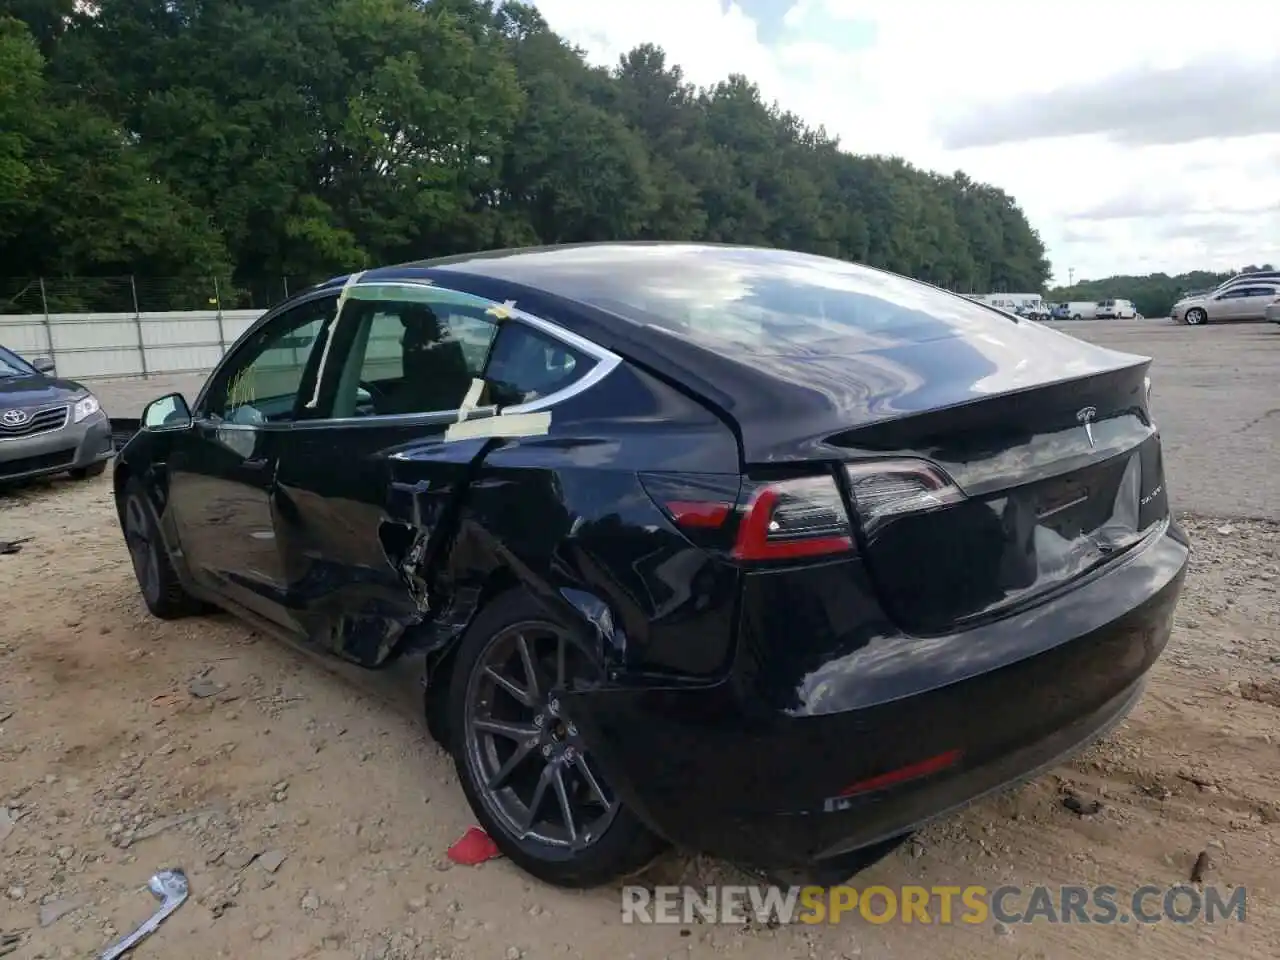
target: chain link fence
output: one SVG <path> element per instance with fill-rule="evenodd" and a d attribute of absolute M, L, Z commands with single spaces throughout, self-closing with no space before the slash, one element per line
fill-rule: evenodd
<path fill-rule="evenodd" d="M 238 281 L 214 277 L 152 277 L 132 275 L 108 277 L 68 277 L 0 278 L 0 314 L 139 313 L 219 309 L 226 310 L 264 309 L 323 279 L 310 277 L 264 277 Z"/>

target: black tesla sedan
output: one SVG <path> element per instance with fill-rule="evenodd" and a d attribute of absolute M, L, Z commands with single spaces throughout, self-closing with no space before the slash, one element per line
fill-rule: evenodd
<path fill-rule="evenodd" d="M 777 873 L 843 876 L 924 822 L 1058 761 L 1124 717 L 1167 640 L 1189 550 L 1168 509 L 1158 430 L 1149 413 L 1148 359 L 1103 349 L 912 280 L 836 260 L 770 249 L 658 243 L 581 245 L 491 252 L 384 268 L 333 280 L 274 307 L 234 345 L 191 405 L 176 394 L 154 401 L 114 468 L 120 518 L 147 606 L 166 619 L 216 604 L 274 632 L 373 668 L 411 651 L 426 653 L 428 726 L 453 754 L 468 801 L 501 850 L 528 871 L 553 883 L 589 886 L 638 869 L 669 842 Z"/>

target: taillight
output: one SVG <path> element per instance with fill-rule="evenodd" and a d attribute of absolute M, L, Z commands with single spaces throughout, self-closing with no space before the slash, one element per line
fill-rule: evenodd
<path fill-rule="evenodd" d="M 639 475 L 646 492 L 692 543 L 723 551 L 741 561 L 768 561 L 813 558 L 851 553 L 856 547 L 852 521 L 845 500 L 833 474 L 825 474 L 772 481 L 762 481 L 717 474 L 644 474 Z M 943 471 L 924 460 L 898 459 L 849 464 L 845 469 L 857 517 L 867 535 L 895 517 L 924 511 L 963 500 L 965 495 Z"/>
<path fill-rule="evenodd" d="M 763 561 L 809 558 L 849 552 L 854 546 L 852 526 L 840 492 L 831 474 L 776 481 L 755 481 L 722 475 L 645 473 L 640 478 L 645 490 L 692 543 L 723 550 L 736 560 Z"/>
<path fill-rule="evenodd" d="M 737 560 L 770 560 L 804 558 L 848 552 L 854 548 L 853 537 L 848 514 L 836 483 L 830 475 L 795 479 L 763 484 L 752 491 L 740 522 L 732 553 Z"/>
<path fill-rule="evenodd" d="M 641 473 L 639 478 L 645 491 L 690 541 L 698 545 L 726 551 L 732 543 L 733 521 L 743 479 L 739 475 L 714 474 Z"/>
<path fill-rule="evenodd" d="M 900 460 L 863 462 L 847 465 L 846 471 L 857 512 L 865 533 L 871 534 L 876 528 L 897 517 L 956 503 L 964 499 L 964 493 L 939 469 L 926 461 L 904 459 Z"/>

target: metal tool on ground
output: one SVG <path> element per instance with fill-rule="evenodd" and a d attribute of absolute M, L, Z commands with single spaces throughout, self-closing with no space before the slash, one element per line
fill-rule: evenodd
<path fill-rule="evenodd" d="M 160 908 L 133 932 L 102 953 L 98 960 L 115 960 L 131 950 L 152 933 L 189 897 L 189 883 L 184 871 L 178 868 L 168 868 L 157 871 L 149 880 L 148 887 L 151 892 L 161 903 Z"/>
<path fill-rule="evenodd" d="M 4 541 L 0 540 L 0 555 L 17 554 L 21 549 L 23 544 L 30 542 L 34 538 L 28 537 L 10 541 Z"/>

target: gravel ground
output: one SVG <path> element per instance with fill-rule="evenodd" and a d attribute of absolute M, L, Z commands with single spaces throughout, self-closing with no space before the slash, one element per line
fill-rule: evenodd
<path fill-rule="evenodd" d="M 87 957 L 151 913 L 154 903 L 141 887 L 155 868 L 180 865 L 190 874 L 193 896 L 136 954 L 141 957 L 400 958 L 613 958 L 629 960 L 727 955 L 752 960 L 927 956 L 943 958 L 1173 957 L 1272 958 L 1280 954 L 1280 595 L 1280 525 L 1235 517 L 1254 512 L 1254 476 L 1277 482 L 1277 446 L 1241 445 L 1239 462 L 1201 466 L 1219 471 L 1231 509 L 1184 515 L 1196 548 L 1169 649 L 1157 664 L 1147 693 L 1127 723 L 1082 756 L 1021 788 L 946 819 L 859 877 L 858 884 L 1113 884 L 1123 891 L 1186 882 L 1200 853 L 1207 855 L 1206 883 L 1248 886 L 1248 922 L 1216 925 L 873 925 L 856 918 L 827 927 L 625 926 L 616 887 L 574 894 L 541 886 L 502 860 L 474 868 L 451 867 L 443 853 L 473 823 L 450 764 L 421 727 L 413 664 L 369 675 L 264 639 L 225 615 L 165 624 L 149 617 L 141 604 L 110 504 L 108 479 L 56 482 L 0 495 L 0 540 L 32 536 L 19 553 L 0 557 L 0 594 L 6 598 L 0 629 L 0 956 L 10 934 L 18 957 Z M 1157 360 L 1157 407 L 1172 442 L 1182 428 L 1223 437 L 1180 403 L 1211 398 L 1221 424 L 1245 424 L 1262 402 L 1206 383 L 1242 383 L 1263 391 L 1263 332 L 1245 328 L 1159 329 L 1147 325 L 1138 340 Z M 672 854 L 649 871 L 647 883 L 744 882 L 723 862 Z M 1236 373 L 1182 372 L 1175 357 L 1190 336 L 1238 348 Z M 1184 509 L 1196 482 L 1187 455 L 1169 466 L 1177 507 Z M 1085 817 L 1063 805 L 1068 793 L 1101 806 Z M 1082 330 L 1088 336 L 1127 337 L 1125 324 Z M 1275 431 L 1278 418 L 1263 416 L 1253 428 Z"/>
<path fill-rule="evenodd" d="M 1192 327 L 1167 321 L 1107 321 L 1054 323 L 1052 327 L 1107 347 L 1152 357 L 1153 411 L 1161 427 L 1172 496 L 1181 508 L 1205 514 L 1280 518 L 1280 470 L 1276 470 L 1275 452 L 1280 446 L 1280 325 L 1265 323 L 1226 324 Z"/>

